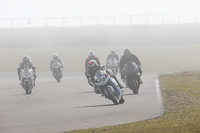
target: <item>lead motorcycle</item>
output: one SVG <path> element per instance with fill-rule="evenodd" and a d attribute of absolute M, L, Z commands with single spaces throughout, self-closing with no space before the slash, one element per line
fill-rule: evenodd
<path fill-rule="evenodd" d="M 112 101 L 115 105 L 122 104 L 123 104 L 125 100 L 124 99 L 121 91 L 117 83 L 114 78 L 110 77 L 110 75 L 104 70 L 99 70 L 95 73 L 95 77 L 94 78 L 96 82 L 95 84 L 103 96 L 105 96 L 105 98 L 107 98 Z"/>
<path fill-rule="evenodd" d="M 107 63 L 107 68 L 110 69 L 116 76 L 118 73 L 119 68 L 118 70 L 119 67 L 118 66 L 119 63 L 116 58 L 113 57 L 109 59 Z"/>
<path fill-rule="evenodd" d="M 131 61 L 129 62 L 127 62 L 124 66 L 123 71 L 125 79 L 122 79 L 122 80 L 126 85 L 126 86 L 132 90 L 134 94 L 138 94 L 138 90 L 140 86 L 140 79 L 139 70 L 137 64 Z"/>
<path fill-rule="evenodd" d="M 26 93 L 27 94 L 31 94 L 32 93 L 32 89 L 35 87 L 34 74 L 33 70 L 27 67 L 26 66 L 23 70 L 22 68 L 21 74 L 20 78 L 21 76 L 21 84 Z"/>
<path fill-rule="evenodd" d="M 62 72 L 62 66 L 60 62 L 57 61 L 53 63 L 51 67 L 52 67 L 52 71 L 54 78 L 58 81 L 56 82 L 60 82 L 62 77 L 61 70 Z"/>

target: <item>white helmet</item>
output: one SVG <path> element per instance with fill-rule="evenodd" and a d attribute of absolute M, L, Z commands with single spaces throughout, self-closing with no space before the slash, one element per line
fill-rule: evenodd
<path fill-rule="evenodd" d="M 95 52 L 94 51 L 90 51 L 88 55 L 88 56 L 90 59 L 94 59 L 95 55 Z"/>
<path fill-rule="evenodd" d="M 25 55 L 23 58 L 23 62 L 28 62 L 30 60 L 28 55 Z"/>
<path fill-rule="evenodd" d="M 54 53 L 53 56 L 54 59 L 57 59 L 58 58 L 58 54 L 56 53 Z"/>

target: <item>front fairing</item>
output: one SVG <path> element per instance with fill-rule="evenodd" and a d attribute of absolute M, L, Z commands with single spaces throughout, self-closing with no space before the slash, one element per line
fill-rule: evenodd
<path fill-rule="evenodd" d="M 61 67 L 61 63 L 57 61 L 56 61 L 52 64 L 52 68 L 55 69 L 60 69 Z"/>
<path fill-rule="evenodd" d="M 133 62 L 129 62 L 125 64 L 123 71 L 126 76 L 131 76 L 138 75 L 139 70 L 137 65 L 135 65 L 137 64 Z"/>
<path fill-rule="evenodd" d="M 105 70 L 98 70 L 95 74 L 94 78 L 95 80 L 95 85 L 99 86 L 103 86 L 104 85 L 108 82 L 110 78 L 109 74 L 107 74 Z"/>
<path fill-rule="evenodd" d="M 30 69 L 26 67 L 26 68 L 23 69 L 21 73 L 21 78 L 32 78 L 33 77 L 33 73 L 32 69 Z"/>
<path fill-rule="evenodd" d="M 112 58 L 108 60 L 108 67 L 110 68 L 114 68 L 118 67 L 118 62 L 116 58 Z"/>

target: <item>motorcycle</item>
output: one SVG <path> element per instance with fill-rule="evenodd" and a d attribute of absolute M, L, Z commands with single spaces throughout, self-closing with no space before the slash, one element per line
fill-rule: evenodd
<path fill-rule="evenodd" d="M 129 62 L 127 62 L 124 66 L 123 71 L 125 79 L 122 79 L 122 80 L 126 85 L 126 86 L 132 90 L 134 94 L 138 94 L 138 90 L 140 86 L 140 79 L 139 70 L 137 64 L 131 61 Z"/>
<path fill-rule="evenodd" d="M 21 84 L 26 93 L 27 94 L 31 94 L 32 93 L 32 89 L 35 87 L 34 74 L 33 70 L 27 67 L 26 66 L 23 70 L 22 68 L 21 74 L 20 78 L 21 76 Z"/>
<path fill-rule="evenodd" d="M 110 75 L 104 70 L 98 70 L 95 74 L 94 78 L 96 82 L 95 85 L 96 85 L 98 90 L 100 91 L 102 95 L 111 100 L 115 105 L 122 104 L 124 103 L 125 99 L 124 99 L 121 91 L 117 83 L 114 78 L 110 77 Z"/>
<path fill-rule="evenodd" d="M 107 66 L 107 68 L 112 70 L 112 71 L 116 76 L 118 73 L 118 62 L 116 58 L 113 57 L 109 59 L 107 63 L 108 68 Z"/>
<path fill-rule="evenodd" d="M 52 70 L 54 78 L 58 81 L 56 82 L 60 82 L 60 81 L 62 77 L 61 70 L 62 72 L 62 66 L 60 62 L 57 61 L 53 63 L 51 67 L 52 67 Z"/>

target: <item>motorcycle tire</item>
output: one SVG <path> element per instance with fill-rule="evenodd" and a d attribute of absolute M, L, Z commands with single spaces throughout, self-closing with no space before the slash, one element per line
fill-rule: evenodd
<path fill-rule="evenodd" d="M 29 83 L 28 81 L 25 81 L 25 90 L 26 94 L 30 94 L 29 91 L 30 88 Z"/>
<path fill-rule="evenodd" d="M 120 104 L 119 103 L 119 101 L 116 97 L 115 99 L 115 94 L 113 94 L 113 92 L 109 89 L 111 88 L 107 88 L 106 91 L 108 95 L 108 99 L 109 99 L 116 105 Z"/>
<path fill-rule="evenodd" d="M 131 86 L 129 86 L 133 92 L 134 94 L 138 94 L 138 81 L 135 79 L 131 79 L 133 80 L 129 80 L 129 85 Z"/>

